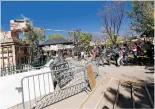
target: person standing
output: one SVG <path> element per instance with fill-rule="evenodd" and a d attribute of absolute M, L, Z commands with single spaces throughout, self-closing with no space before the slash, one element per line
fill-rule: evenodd
<path fill-rule="evenodd" d="M 78 60 L 81 61 L 81 53 L 82 52 L 78 51 Z"/>
<path fill-rule="evenodd" d="M 118 50 L 118 46 L 117 44 L 113 50 L 115 59 L 116 66 L 118 66 L 118 62 L 117 64 L 118 61 L 117 61 L 119 57 Z"/>
<path fill-rule="evenodd" d="M 92 60 L 96 60 L 97 51 L 97 47 L 95 45 L 94 48 L 92 50 Z"/>
<path fill-rule="evenodd" d="M 47 62 L 50 61 L 51 58 L 50 57 L 49 52 L 47 52 Z"/>
<path fill-rule="evenodd" d="M 149 64 L 153 63 L 154 52 L 154 48 L 153 44 L 150 44 L 152 43 L 148 41 L 146 46 L 147 46 L 146 52 L 147 56 L 148 58 L 149 56 Z"/>
<path fill-rule="evenodd" d="M 135 43 L 132 47 L 133 54 L 136 59 L 137 56 L 137 44 Z"/>
<path fill-rule="evenodd" d="M 137 43 L 136 43 L 132 46 L 132 50 L 134 58 L 135 63 L 137 64 Z"/>
<path fill-rule="evenodd" d="M 102 63 L 103 68 L 105 66 L 104 61 L 104 56 L 103 52 L 102 54 L 103 50 L 99 45 L 98 49 L 97 62 L 98 67 L 101 59 Z"/>
<path fill-rule="evenodd" d="M 81 59 L 84 59 L 84 51 L 82 49 L 81 54 Z"/>
<path fill-rule="evenodd" d="M 119 56 L 118 60 L 117 61 L 118 66 L 122 65 L 121 64 L 121 63 L 124 64 L 122 60 L 123 58 L 123 52 L 122 48 L 119 48 L 118 52 Z"/>
<path fill-rule="evenodd" d="M 128 63 L 128 56 L 129 50 L 127 44 L 124 44 L 123 49 L 123 58 L 125 63 L 123 64 L 127 65 Z"/>

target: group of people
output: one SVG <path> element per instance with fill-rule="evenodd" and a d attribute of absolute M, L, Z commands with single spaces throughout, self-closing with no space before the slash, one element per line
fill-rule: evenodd
<path fill-rule="evenodd" d="M 110 62 L 106 57 L 106 50 L 103 45 L 102 47 L 100 46 L 96 47 L 98 46 L 94 46 L 91 51 L 91 54 L 92 60 L 96 60 L 97 62 L 98 67 L 101 60 L 102 61 L 102 65 L 105 66 L 105 59 L 107 61 L 110 66 Z"/>
<path fill-rule="evenodd" d="M 80 51 L 78 53 L 78 58 L 79 60 L 84 59 L 85 59 L 85 54 L 84 50 Z"/>
<path fill-rule="evenodd" d="M 142 51 L 143 51 L 141 46 L 136 43 L 135 43 L 129 47 L 127 44 L 123 44 L 122 46 L 118 46 L 118 45 L 111 47 L 111 53 L 109 54 L 113 54 L 115 62 L 115 65 L 119 67 L 121 65 L 127 65 L 128 63 L 128 58 L 129 60 L 128 55 L 130 54 L 134 57 L 133 59 L 136 64 L 138 62 L 137 57 L 137 56 L 141 56 L 142 55 Z M 110 66 L 110 60 L 108 55 L 107 57 L 107 50 L 106 48 L 102 46 L 103 47 L 99 46 L 94 46 L 92 50 L 91 49 L 92 60 L 96 60 L 98 65 L 99 65 L 100 61 L 102 61 L 102 65 L 104 66 L 105 64 L 105 60 L 107 61 Z M 152 52 L 150 49 L 150 47 L 151 49 L 150 44 L 149 42 L 144 46 L 149 46 L 149 47 L 146 48 L 147 56 L 151 59 L 149 60 L 153 59 L 149 57 L 153 57 Z"/>
<path fill-rule="evenodd" d="M 113 52 L 114 52 L 115 62 L 116 62 L 116 66 L 120 66 L 122 64 L 123 65 L 127 65 L 128 61 L 128 57 L 129 49 L 127 45 L 125 43 L 123 46 L 119 47 L 118 45 L 114 47 Z"/>
<path fill-rule="evenodd" d="M 112 50 L 111 54 L 115 55 L 114 56 L 115 62 L 116 62 L 116 66 L 120 66 L 121 64 L 125 65 L 127 62 L 128 55 L 128 51 L 129 51 L 127 46 L 125 43 L 123 47 L 119 47 L 117 44 L 116 46 L 112 48 Z M 110 56 L 107 55 L 107 50 L 106 48 L 102 46 L 103 47 L 99 46 L 98 47 L 96 46 L 95 45 L 91 52 L 92 58 L 92 60 L 96 60 L 98 65 L 98 67 L 101 60 L 102 62 L 103 67 L 105 65 L 105 61 L 107 61 L 108 65 L 110 65 Z"/>

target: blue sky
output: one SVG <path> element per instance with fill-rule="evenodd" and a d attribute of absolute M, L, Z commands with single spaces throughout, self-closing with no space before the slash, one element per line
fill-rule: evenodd
<path fill-rule="evenodd" d="M 30 1 L 18 1 L 14 2 L 10 1 L 3 1 L 2 3 L 1 1 L 2 12 L 1 10 L 2 17 L 1 21 L 2 25 L 2 27 L 5 31 L 9 31 L 10 27 L 10 22 L 8 22 L 12 19 L 21 18 L 21 14 L 29 18 L 33 21 L 34 26 L 39 27 L 41 27 L 56 30 L 66 30 L 64 31 L 58 31 L 60 32 L 52 31 L 46 31 L 46 36 L 53 33 L 59 33 L 65 35 L 63 36 L 67 36 L 67 31 L 71 30 L 72 29 L 76 29 L 80 28 L 82 31 L 91 32 L 101 32 L 102 23 L 100 17 L 96 14 L 98 13 L 98 9 L 101 8 L 102 5 L 106 3 L 106 1 L 90 1 L 92 2 L 84 1 L 74 1 L 70 2 L 50 1 L 43 2 L 43 1 L 34 2 Z M 130 19 L 127 19 L 127 15 L 125 15 L 125 17 L 123 21 L 123 24 L 120 31 L 120 34 L 123 34 L 126 30 L 128 27 Z M 130 2 L 127 2 L 127 6 L 126 8 L 127 10 L 131 10 Z"/>

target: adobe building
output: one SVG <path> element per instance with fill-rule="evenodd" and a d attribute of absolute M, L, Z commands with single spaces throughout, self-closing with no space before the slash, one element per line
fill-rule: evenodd
<path fill-rule="evenodd" d="M 25 24 L 27 24 L 27 20 L 11 20 L 10 23 L 10 29 L 11 31 L 6 32 L 0 31 L 0 41 L 1 45 L 0 50 L 0 56 L 1 68 L 8 67 L 9 65 L 13 65 L 15 66 L 20 65 L 27 60 L 28 60 L 28 59 L 30 55 L 30 49 L 29 45 L 24 43 L 20 38 L 19 40 L 19 36 L 18 33 L 22 32 L 25 28 L 26 30 L 27 25 Z"/>

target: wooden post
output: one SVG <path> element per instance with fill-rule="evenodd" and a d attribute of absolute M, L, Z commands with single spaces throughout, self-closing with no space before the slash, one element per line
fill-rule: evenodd
<path fill-rule="evenodd" d="M 7 57 L 8 65 L 6 66 L 9 66 L 9 50 L 7 46 Z"/>
<path fill-rule="evenodd" d="M 21 50 L 20 51 L 21 47 L 19 45 L 19 53 L 18 57 L 19 61 L 18 65 L 21 65 L 21 54 L 20 56 Z"/>
<path fill-rule="evenodd" d="M 4 59 L 3 50 L 3 46 L 2 48 L 2 68 L 4 68 Z"/>
<path fill-rule="evenodd" d="M 17 66 L 16 65 L 16 54 L 15 49 L 15 45 L 12 45 L 12 49 L 13 61 L 13 65 Z"/>

